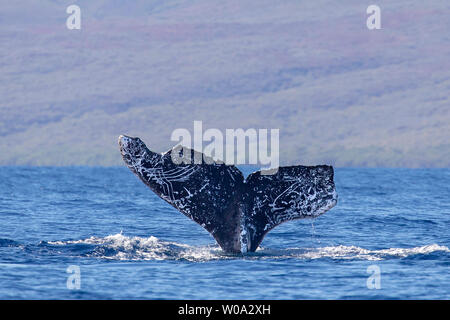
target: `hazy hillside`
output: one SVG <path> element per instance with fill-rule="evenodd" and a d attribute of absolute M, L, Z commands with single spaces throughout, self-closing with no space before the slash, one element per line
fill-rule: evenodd
<path fill-rule="evenodd" d="M 0 165 L 119 165 L 121 161 L 117 146 L 117 136 L 122 133 L 139 136 L 154 150 L 163 151 L 171 146 L 170 135 L 175 128 L 193 128 L 193 120 L 202 120 L 205 128 L 280 128 L 281 163 L 329 163 L 339 166 L 431 166 L 450 167 L 450 1 L 375 1 L 381 7 L 382 29 L 370 31 L 366 26 L 366 4 L 353 0 L 341 4 L 337 1 L 199 0 L 128 1 L 124 0 L 69 1 L 31 0 L 3 3 L 0 7 Z M 66 6 L 77 3 L 82 11 L 82 30 L 67 30 L 66 25 Z"/>

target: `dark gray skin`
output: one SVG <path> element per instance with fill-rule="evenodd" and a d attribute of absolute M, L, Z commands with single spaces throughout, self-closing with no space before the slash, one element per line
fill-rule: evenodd
<path fill-rule="evenodd" d="M 243 174 L 234 166 L 216 162 L 193 150 L 176 148 L 162 154 L 150 151 L 140 139 L 126 136 L 119 136 L 120 150 L 125 163 L 146 185 L 160 197 L 210 232 L 222 249 L 228 253 L 252 252 L 256 250 L 267 233 L 276 226 L 284 222 L 297 219 L 317 217 L 333 207 L 338 202 L 333 179 L 333 168 L 329 166 L 302 166 L 280 167 L 274 175 L 265 175 L 260 171 L 252 173 L 244 180 Z M 190 153 L 190 159 L 201 159 L 199 164 L 178 161 Z"/>

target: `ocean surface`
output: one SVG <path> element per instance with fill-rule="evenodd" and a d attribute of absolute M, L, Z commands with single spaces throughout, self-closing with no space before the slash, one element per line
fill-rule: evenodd
<path fill-rule="evenodd" d="M 206 231 L 160 199 L 126 168 L 53 167 L 0 167 L 0 299 L 450 299 L 450 169 L 335 169 L 335 182 L 339 198 L 337 206 L 317 219 L 292 221 L 281 225 L 267 234 L 258 252 L 242 255 L 224 254 Z M 245 174 L 249 174 L 252 168 L 244 168 Z"/>

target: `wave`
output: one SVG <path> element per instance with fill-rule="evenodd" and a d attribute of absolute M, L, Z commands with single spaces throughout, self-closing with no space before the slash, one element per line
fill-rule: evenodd
<path fill-rule="evenodd" d="M 104 237 L 92 237 L 81 240 L 54 241 L 41 244 L 61 248 L 67 247 L 73 253 L 77 253 L 81 256 L 113 260 L 127 260 L 131 261 L 142 260 L 180 260 L 198 262 L 227 259 L 301 259 L 306 260 L 327 258 L 337 260 L 382 260 L 415 256 L 425 257 L 436 252 L 445 253 L 450 252 L 449 247 L 434 244 L 410 248 L 393 248 L 377 250 L 370 250 L 355 246 L 346 246 L 342 245 L 313 248 L 293 248 L 281 249 L 259 248 L 256 252 L 245 254 L 226 254 L 217 245 L 211 246 L 194 246 L 161 240 L 153 236 L 147 237 L 129 237 L 121 233 Z"/>
<path fill-rule="evenodd" d="M 0 247 L 16 247 L 20 245 L 19 243 L 13 240 L 8 239 L 0 238 Z"/>

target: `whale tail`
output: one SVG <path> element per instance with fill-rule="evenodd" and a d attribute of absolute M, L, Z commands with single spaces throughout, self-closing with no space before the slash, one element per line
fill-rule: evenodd
<path fill-rule="evenodd" d="M 125 163 L 148 187 L 164 200 L 211 233 L 222 249 L 227 252 L 240 252 L 255 251 L 267 233 L 276 226 L 284 222 L 296 219 L 317 217 L 336 205 L 337 199 L 333 178 L 333 168 L 329 166 L 299 166 L 281 167 L 272 175 L 259 171 L 253 173 L 244 179 L 242 172 L 234 166 L 216 162 L 200 153 L 191 149 L 175 147 L 162 154 L 150 151 L 140 139 L 126 136 L 119 136 L 120 150 Z M 185 159 L 197 159 L 195 164 Z"/>

